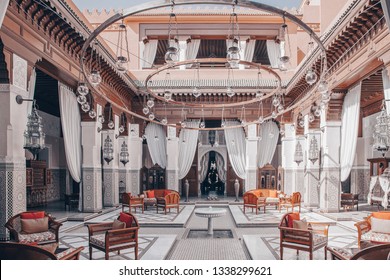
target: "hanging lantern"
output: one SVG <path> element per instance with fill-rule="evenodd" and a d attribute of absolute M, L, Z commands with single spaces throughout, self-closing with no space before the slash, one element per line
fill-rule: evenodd
<path fill-rule="evenodd" d="M 227 60 L 230 65 L 231 68 L 235 68 L 237 67 L 239 63 L 241 58 L 240 53 L 240 49 L 236 46 L 231 46 L 233 47 L 229 47 L 227 53 Z"/>
<path fill-rule="evenodd" d="M 117 50 L 116 55 L 117 53 L 117 59 L 115 64 L 117 69 L 120 73 L 124 73 L 127 71 L 129 59 L 129 51 L 126 26 L 123 22 L 119 25 L 119 30 L 117 46 Z M 123 54 L 124 46 L 124 42 L 126 47 L 125 47 L 128 57 L 127 57 Z"/>
<path fill-rule="evenodd" d="M 82 95 L 79 95 L 77 98 L 77 102 L 81 105 L 85 103 L 87 101 L 86 96 Z"/>
<path fill-rule="evenodd" d="M 326 93 L 328 90 L 328 84 L 326 80 L 321 80 L 318 87 L 318 91 L 322 94 Z"/>
<path fill-rule="evenodd" d="M 107 134 L 107 138 L 104 140 L 103 151 L 103 158 L 106 162 L 108 165 L 113 159 L 113 146 L 112 141 L 108 135 Z"/>
<path fill-rule="evenodd" d="M 118 56 L 115 64 L 117 69 L 120 73 L 123 73 L 127 71 L 127 65 L 128 61 L 126 57 L 122 56 Z"/>
<path fill-rule="evenodd" d="M 30 151 L 33 155 L 34 159 L 36 159 L 37 154 L 43 149 L 45 148 L 45 134 L 43 131 L 43 127 L 41 122 L 42 118 L 39 116 L 35 106 L 35 101 L 34 101 L 32 110 L 31 114 L 29 114 L 27 123 L 27 127 L 24 133 L 24 148 Z"/>
<path fill-rule="evenodd" d="M 115 124 L 111 119 L 108 123 L 108 127 L 111 129 L 113 129 L 115 126 Z"/>
<path fill-rule="evenodd" d="M 386 111 L 385 103 L 383 103 L 382 109 L 380 114 L 376 117 L 376 122 L 373 136 L 374 140 L 373 149 L 381 153 L 383 157 L 384 157 L 389 148 L 390 144 L 390 132 L 389 128 L 390 118 L 387 114 Z"/>
<path fill-rule="evenodd" d="M 121 149 L 119 157 L 120 162 L 125 166 L 129 161 L 129 158 L 128 147 L 124 140 L 121 146 Z"/>
<path fill-rule="evenodd" d="M 163 125 L 167 125 L 168 121 L 167 118 L 164 117 L 161 121 L 161 122 Z"/>
<path fill-rule="evenodd" d="M 193 92 L 194 97 L 197 98 L 201 95 L 201 92 L 198 87 L 194 87 Z"/>
<path fill-rule="evenodd" d="M 309 69 L 307 72 L 306 76 L 305 77 L 306 82 L 310 85 L 313 85 L 317 80 L 317 75 L 313 69 Z"/>
<path fill-rule="evenodd" d="M 148 114 L 150 110 L 149 111 L 149 107 L 145 106 L 142 111 L 146 116 Z"/>
<path fill-rule="evenodd" d="M 154 100 L 152 99 L 148 99 L 147 103 L 145 104 L 150 108 L 152 108 L 155 104 Z"/>
<path fill-rule="evenodd" d="M 319 150 L 317 140 L 315 136 L 313 136 L 310 142 L 309 155 L 309 160 L 314 164 L 319 158 Z"/>
<path fill-rule="evenodd" d="M 235 94 L 235 93 L 231 87 L 229 86 L 226 91 L 228 97 L 230 97 L 230 98 L 234 96 Z"/>
<path fill-rule="evenodd" d="M 167 90 L 165 90 L 164 93 L 164 98 L 166 101 L 170 101 L 172 99 L 172 95 L 171 91 Z"/>
<path fill-rule="evenodd" d="M 95 110 L 92 108 L 89 112 L 89 117 L 93 119 L 96 118 L 97 115 L 96 114 Z"/>
<path fill-rule="evenodd" d="M 302 161 L 303 163 L 303 154 L 302 147 L 299 141 L 298 140 L 295 148 L 294 159 L 294 163 L 295 161 L 298 165 L 299 166 Z"/>
<path fill-rule="evenodd" d="M 102 125 L 105 121 L 105 119 L 103 115 L 99 115 L 98 120 Z"/>
<path fill-rule="evenodd" d="M 82 104 L 81 108 L 84 112 L 88 112 L 90 110 L 90 106 L 89 103 L 85 102 L 86 103 Z"/>
<path fill-rule="evenodd" d="M 154 120 L 155 118 L 155 114 L 152 112 L 151 112 L 148 117 L 150 120 Z"/>
<path fill-rule="evenodd" d="M 77 89 L 77 92 L 82 96 L 84 96 L 88 94 L 89 93 L 89 89 L 85 82 L 79 82 Z"/>
<path fill-rule="evenodd" d="M 97 70 L 92 70 L 89 76 L 90 83 L 94 86 L 98 86 L 101 83 L 102 79 L 99 71 Z"/>

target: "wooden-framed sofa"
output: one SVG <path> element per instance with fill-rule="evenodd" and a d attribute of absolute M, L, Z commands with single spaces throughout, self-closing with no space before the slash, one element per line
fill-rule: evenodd
<path fill-rule="evenodd" d="M 180 197 L 179 193 L 177 191 L 169 190 L 166 192 L 164 192 L 162 197 L 158 196 L 159 197 L 156 197 L 157 202 L 156 203 L 156 210 L 158 214 L 158 209 L 161 208 L 164 210 L 165 214 L 167 213 L 167 210 L 169 210 L 169 213 L 171 208 L 175 208 L 178 214 L 179 213 Z"/>
<path fill-rule="evenodd" d="M 25 211 L 14 216 L 9 219 L 5 225 L 5 227 L 9 230 L 10 234 L 10 240 L 14 242 L 22 243 L 26 244 L 33 243 L 40 245 L 51 243 L 59 243 L 59 229 L 62 225 L 61 223 L 57 222 L 47 213 L 43 211 Z M 47 220 L 47 230 L 35 232 L 31 228 L 27 232 L 23 230 L 23 226 L 26 220 L 36 220 L 39 219 L 43 219 Z"/>
<path fill-rule="evenodd" d="M 264 207 L 264 213 L 266 205 L 275 205 L 275 207 L 278 207 L 280 199 L 279 197 L 281 193 L 280 191 L 269 189 L 252 189 L 244 193 L 243 197 L 244 209 L 244 213 L 246 212 L 246 208 L 247 208 L 256 209 L 256 214 L 258 214 L 258 209 L 262 207 Z"/>
<path fill-rule="evenodd" d="M 390 243 L 390 233 L 389 229 L 390 225 L 390 211 L 382 211 L 378 212 L 374 212 L 362 221 L 355 223 L 355 227 L 357 228 L 358 234 L 358 244 L 359 248 L 366 247 L 367 243 L 370 244 L 383 244 Z M 384 227 L 388 229 L 381 229 L 381 223 L 385 223 Z"/>
<path fill-rule="evenodd" d="M 92 259 L 92 248 L 95 248 L 101 251 L 105 252 L 105 259 L 108 260 L 109 258 L 109 253 L 117 251 L 119 255 L 121 250 L 130 248 L 134 248 L 135 259 L 138 259 L 138 234 L 139 226 L 138 222 L 136 218 L 133 214 L 126 212 L 121 212 L 116 221 L 105 223 L 91 224 L 87 225 L 88 229 L 89 237 L 89 251 L 90 259 Z M 120 221 L 117 223 L 126 223 L 120 228 L 116 228 L 117 221 Z"/>

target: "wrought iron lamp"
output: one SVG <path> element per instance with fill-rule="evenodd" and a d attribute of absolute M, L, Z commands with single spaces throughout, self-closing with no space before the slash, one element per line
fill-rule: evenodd
<path fill-rule="evenodd" d="M 309 156 L 309 160 L 314 164 L 319 158 L 319 153 L 318 144 L 317 140 L 315 136 L 314 135 L 310 141 Z"/>
<path fill-rule="evenodd" d="M 107 138 L 104 140 L 103 153 L 103 158 L 106 162 L 108 165 L 113 159 L 113 146 L 112 141 L 108 135 L 107 134 Z"/>
<path fill-rule="evenodd" d="M 302 161 L 303 163 L 303 154 L 302 147 L 299 141 L 298 141 L 295 148 L 294 159 L 294 163 L 295 161 L 298 165 L 299 166 Z"/>
<path fill-rule="evenodd" d="M 121 149 L 119 157 L 120 162 L 125 166 L 129 161 L 129 158 L 128 147 L 125 141 L 124 140 L 121 146 Z"/>

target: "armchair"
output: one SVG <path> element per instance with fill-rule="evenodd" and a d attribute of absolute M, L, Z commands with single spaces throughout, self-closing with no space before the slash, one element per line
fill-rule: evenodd
<path fill-rule="evenodd" d="M 363 221 L 355 223 L 355 227 L 357 228 L 358 234 L 358 244 L 359 248 L 363 248 L 372 243 L 375 244 L 381 244 L 390 243 L 390 211 L 383 211 L 379 212 L 374 212 L 370 215 Z"/>
<path fill-rule="evenodd" d="M 39 245 L 51 243 L 59 243 L 59 229 L 62 224 L 56 221 L 49 215 L 43 211 L 29 211 L 20 213 L 10 218 L 4 226 L 10 231 L 10 237 L 11 241 L 28 244 L 29 243 L 36 243 Z M 38 221 L 41 219 L 47 220 L 47 225 L 44 229 L 40 228 L 31 228 L 30 225 L 27 231 L 26 224 L 26 220 L 34 221 Z M 23 224 L 25 227 L 24 229 Z"/>
<path fill-rule="evenodd" d="M 168 194 L 167 192 L 163 197 L 157 197 L 156 200 L 157 200 L 156 207 L 157 214 L 159 208 L 163 208 L 163 209 L 165 212 L 166 215 L 168 208 L 170 212 L 171 207 L 172 208 L 176 208 L 178 214 L 179 212 L 179 208 L 180 196 L 178 192 L 174 191 L 171 190 Z"/>
<path fill-rule="evenodd" d="M 294 192 L 291 197 L 287 198 L 282 198 L 279 204 L 279 212 L 280 212 L 282 207 L 288 208 L 287 209 L 287 213 L 289 210 L 290 207 L 292 212 L 295 209 L 293 208 L 298 207 L 298 212 L 300 212 L 301 208 L 301 193 L 299 192 Z"/>
<path fill-rule="evenodd" d="M 95 248 L 101 251 L 105 252 L 105 259 L 108 260 L 110 252 L 117 251 L 119 255 L 121 250 L 130 248 L 134 248 L 135 259 L 138 259 L 138 234 L 139 226 L 138 222 L 136 218 L 133 214 L 125 212 L 121 212 L 117 220 L 113 222 L 94 224 L 86 225 L 88 226 L 89 240 L 89 251 L 90 259 L 92 259 L 92 248 Z"/>
<path fill-rule="evenodd" d="M 131 208 L 134 208 L 136 213 L 136 211 L 137 207 L 142 209 L 142 213 L 144 213 L 144 198 L 142 197 L 135 197 L 131 196 L 131 193 L 123 193 L 122 196 L 122 212 L 124 212 L 124 208 L 127 207 L 129 208 L 129 212 L 131 213 Z"/>
<path fill-rule="evenodd" d="M 352 249 L 347 249 L 335 247 L 329 247 L 326 249 L 330 252 L 332 260 L 390 260 L 390 243 L 388 244 L 384 244 L 368 247 L 362 250 L 357 251 Z"/>
<path fill-rule="evenodd" d="M 254 193 L 248 192 L 243 196 L 244 202 L 243 201 L 244 209 L 244 215 L 246 211 L 246 208 L 251 208 L 253 213 L 253 209 L 256 209 L 256 215 L 258 214 L 258 210 L 262 207 L 264 208 L 264 212 L 265 214 L 266 206 L 266 197 L 259 197 Z"/>
<path fill-rule="evenodd" d="M 308 223 L 304 226 L 305 223 L 293 222 L 295 221 L 299 221 L 301 222 L 299 213 L 288 213 L 283 216 L 279 225 L 280 235 L 280 259 L 283 260 L 283 252 L 284 248 L 296 249 L 298 254 L 300 250 L 309 252 L 309 257 L 311 261 L 313 258 L 313 252 L 319 249 L 324 247 L 325 259 L 327 259 L 326 250 L 328 242 L 328 232 L 329 224 L 325 223 L 313 222 Z"/>
<path fill-rule="evenodd" d="M 85 248 L 82 246 L 76 249 L 77 248 L 70 248 L 58 254 L 54 254 L 49 251 L 37 246 L 26 244 L 21 243 L 5 242 L 0 242 L 0 259 L 3 260 L 78 260 L 81 252 Z"/>

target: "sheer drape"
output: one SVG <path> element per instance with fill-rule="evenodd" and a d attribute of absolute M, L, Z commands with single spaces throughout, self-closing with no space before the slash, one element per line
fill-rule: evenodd
<path fill-rule="evenodd" d="M 373 190 L 377 182 L 378 178 L 378 176 L 372 176 L 370 182 L 369 188 L 369 192 L 367 198 L 368 205 L 369 204 L 371 204 L 372 194 L 373 196 Z"/>
<path fill-rule="evenodd" d="M 226 173 L 227 168 L 226 168 L 224 159 L 221 154 L 217 153 L 215 153 L 216 164 L 218 175 L 220 180 L 224 183 L 226 182 Z"/>
<path fill-rule="evenodd" d="M 390 29 L 390 0 L 381 0 L 381 2 L 382 10 L 383 10 L 386 22 L 388 28 Z"/>
<path fill-rule="evenodd" d="M 196 59 L 199 49 L 201 40 L 199 39 L 191 39 L 191 41 L 187 43 L 186 50 L 186 55 L 185 53 L 186 60 L 189 60 Z M 186 65 L 186 68 L 189 68 L 193 65 Z"/>
<path fill-rule="evenodd" d="M 35 67 L 34 67 L 31 73 L 30 78 L 28 89 L 28 99 L 34 99 L 35 92 L 36 76 L 36 72 Z M 32 102 L 27 102 L 27 114 L 30 114 L 32 109 Z"/>
<path fill-rule="evenodd" d="M 244 56 L 244 60 L 247 61 L 252 62 L 254 54 L 255 48 L 256 40 L 250 40 L 246 42 L 246 44 Z"/>
<path fill-rule="evenodd" d="M 143 59 L 141 62 L 142 68 L 149 68 L 153 67 L 153 65 L 156 55 L 158 43 L 158 40 L 149 40 L 144 46 L 143 55 Z"/>
<path fill-rule="evenodd" d="M 271 121 L 261 124 L 260 129 L 260 133 L 261 137 L 259 137 L 258 146 L 258 167 L 261 168 L 272 161 L 277 146 L 279 134 L 279 130 L 277 124 Z"/>
<path fill-rule="evenodd" d="M 149 123 L 145 129 L 145 134 L 149 151 L 153 164 L 158 164 L 162 168 L 166 168 L 167 159 L 166 150 L 166 134 L 163 126 L 153 123 Z"/>
<path fill-rule="evenodd" d="M 384 95 L 386 102 L 386 108 L 387 114 L 390 114 L 390 80 L 388 74 L 389 74 L 387 70 L 388 69 L 383 69 L 382 72 L 382 79 L 383 83 Z"/>
<path fill-rule="evenodd" d="M 1 1 L 0 2 L 0 28 L 1 28 L 6 12 L 9 4 L 9 0 L 3 0 Z"/>
<path fill-rule="evenodd" d="M 190 169 L 195 155 L 198 142 L 198 130 L 185 129 L 181 129 L 179 137 L 179 154 L 178 158 L 179 166 L 179 179 L 183 179 L 186 176 Z M 186 121 L 187 127 L 191 128 L 192 127 L 199 127 L 199 120 L 190 120 Z"/>
<path fill-rule="evenodd" d="M 81 182 L 82 155 L 81 140 L 81 118 L 78 103 L 75 95 L 71 89 L 59 82 L 58 86 L 59 102 L 61 121 L 63 137 L 64 139 L 65 153 L 68 170 L 74 181 L 80 183 L 79 200 L 79 211 L 81 211 L 82 206 L 83 190 Z"/>
<path fill-rule="evenodd" d="M 278 44 L 273 40 L 266 40 L 267 51 L 271 67 L 272 68 L 278 68 L 279 61 L 280 55 L 280 51 L 279 44 Z"/>
<path fill-rule="evenodd" d="M 360 107 L 361 83 L 355 87 L 350 89 L 345 98 L 342 110 L 341 137 L 340 156 L 341 175 L 340 176 L 341 181 L 345 181 L 348 177 L 350 173 L 353 164 L 356 151 L 359 121 Z"/>
<path fill-rule="evenodd" d="M 143 159 L 143 167 L 149 168 L 148 169 L 153 167 L 153 162 L 150 155 L 149 150 L 147 145 L 143 145 L 143 153 L 142 151 Z"/>
<path fill-rule="evenodd" d="M 246 143 L 245 134 L 243 128 L 225 128 L 225 134 L 226 144 L 230 161 L 232 165 L 233 169 L 238 177 L 245 180 L 246 170 Z M 239 125 L 239 122 L 235 121 L 226 121 L 226 127 L 232 126 Z"/>
<path fill-rule="evenodd" d="M 381 205 L 386 209 L 388 206 L 389 201 L 388 200 L 388 196 L 390 192 L 390 183 L 388 178 L 387 177 L 379 176 L 379 179 L 380 185 L 384 193 Z"/>
<path fill-rule="evenodd" d="M 207 153 L 201 158 L 200 163 L 199 182 L 202 183 L 205 179 L 207 175 L 208 169 L 209 157 L 209 153 Z"/>

